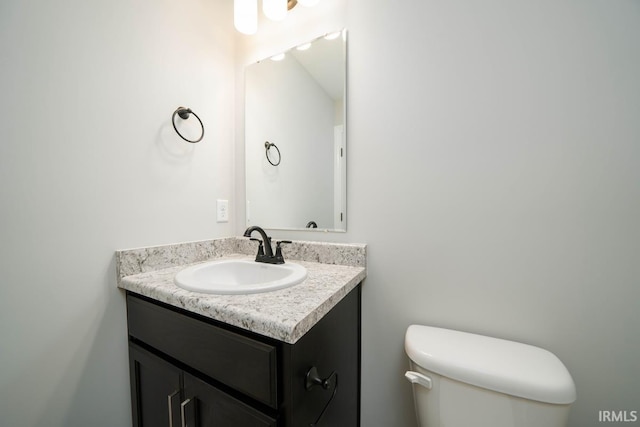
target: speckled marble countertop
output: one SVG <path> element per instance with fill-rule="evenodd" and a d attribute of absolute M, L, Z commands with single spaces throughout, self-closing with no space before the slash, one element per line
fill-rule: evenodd
<path fill-rule="evenodd" d="M 286 260 L 297 263 L 307 268 L 308 275 L 305 281 L 292 287 L 276 291 L 245 295 L 216 295 L 191 292 L 176 286 L 173 281 L 174 275 L 188 265 L 215 259 L 232 258 L 254 259 L 256 244 L 244 238 L 227 238 L 163 246 L 117 251 L 116 258 L 118 286 L 123 289 L 235 326 L 289 343 L 294 343 L 308 331 L 345 296 L 366 277 L 366 246 L 362 244 L 339 244 L 295 241 L 283 249 Z"/>

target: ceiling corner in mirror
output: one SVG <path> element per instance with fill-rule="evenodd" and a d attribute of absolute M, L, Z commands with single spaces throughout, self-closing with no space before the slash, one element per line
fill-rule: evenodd
<path fill-rule="evenodd" d="M 331 231 L 346 231 L 346 167 L 347 163 L 346 134 L 347 33 L 345 29 L 323 35 L 312 40 L 299 40 L 291 49 L 247 66 L 245 72 L 245 149 L 246 223 L 272 229 Z"/>

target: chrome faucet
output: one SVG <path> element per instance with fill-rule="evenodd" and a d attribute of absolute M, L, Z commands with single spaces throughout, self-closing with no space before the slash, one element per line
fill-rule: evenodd
<path fill-rule="evenodd" d="M 251 226 L 244 231 L 244 236 L 259 242 L 258 251 L 255 261 L 260 262 L 274 264 L 281 264 L 285 263 L 281 248 L 281 244 L 293 242 L 285 240 L 281 241 L 278 241 L 276 245 L 276 251 L 275 256 L 271 245 L 271 239 L 261 227 L 255 226 Z M 251 234 L 255 231 L 257 231 L 263 240 L 251 238 Z"/>

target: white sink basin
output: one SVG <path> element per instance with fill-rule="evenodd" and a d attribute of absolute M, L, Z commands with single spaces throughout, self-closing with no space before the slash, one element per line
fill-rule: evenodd
<path fill-rule="evenodd" d="M 219 260 L 196 265 L 183 269 L 175 275 L 174 281 L 177 286 L 190 291 L 215 294 L 250 294 L 271 291 L 286 288 L 300 283 L 307 277 L 307 271 L 305 267 L 294 263 L 276 264 L 268 264 L 245 260 Z"/>

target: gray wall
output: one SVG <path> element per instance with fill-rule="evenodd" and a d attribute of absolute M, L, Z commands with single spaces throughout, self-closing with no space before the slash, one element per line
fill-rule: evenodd
<path fill-rule="evenodd" d="M 131 425 L 124 297 L 115 284 L 114 251 L 118 249 L 232 235 L 232 224 L 215 223 L 215 198 L 232 198 L 233 90 L 228 88 L 234 77 L 231 1 L 223 0 L 150 1 L 145 0 L 75 1 L 3 0 L 0 4 L 0 296 L 0 426 L 10 427 L 122 427 Z M 205 139 L 195 147 L 177 137 L 170 122 L 172 112 L 181 104 L 195 109 L 206 125 Z"/>
<path fill-rule="evenodd" d="M 639 410 L 640 361 L 640 224 L 640 4 L 636 1 L 445 1 L 395 2 L 379 0 L 349 0 L 347 24 L 349 31 L 348 164 L 348 233 L 326 238 L 369 243 L 369 269 L 363 292 L 363 427 L 414 426 L 410 388 L 402 375 L 408 363 L 403 351 L 403 333 L 411 322 L 475 332 L 535 344 L 556 353 L 569 369 L 577 385 L 578 399 L 570 418 L 570 427 L 597 426 L 599 410 Z"/>
<path fill-rule="evenodd" d="M 493 335 L 539 345 L 559 355 L 575 378 L 579 399 L 570 420 L 571 427 L 598 426 L 598 409 L 639 410 L 640 361 L 640 223 L 640 3 L 636 1 L 439 1 L 411 2 L 400 7 L 396 2 L 352 0 L 349 16 L 350 35 L 349 142 L 349 239 L 370 244 L 369 275 L 363 295 L 363 426 L 413 426 L 408 387 L 400 376 L 407 360 L 402 353 L 403 332 L 409 323 L 422 323 Z"/>

